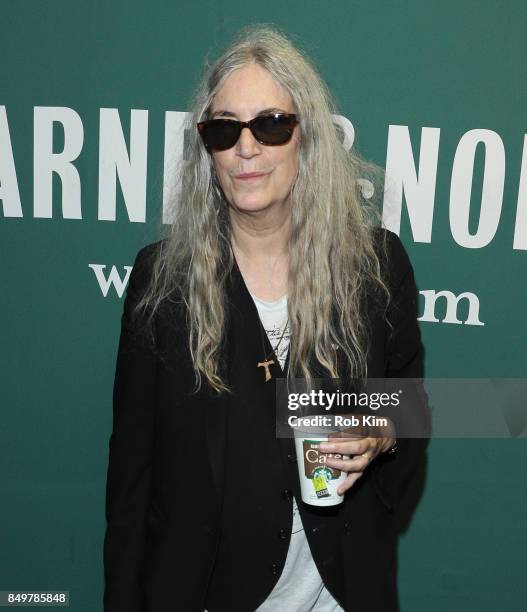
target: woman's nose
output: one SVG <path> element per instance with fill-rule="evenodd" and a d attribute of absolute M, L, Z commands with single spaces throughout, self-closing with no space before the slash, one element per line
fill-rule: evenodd
<path fill-rule="evenodd" d="M 249 128 L 243 127 L 240 134 L 240 137 L 237 144 L 239 154 L 245 157 L 254 155 L 258 152 L 261 146 L 259 142 L 255 138 Z"/>

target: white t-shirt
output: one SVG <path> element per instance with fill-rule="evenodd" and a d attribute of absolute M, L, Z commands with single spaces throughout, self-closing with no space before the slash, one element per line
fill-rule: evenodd
<path fill-rule="evenodd" d="M 293 511 L 292 532 L 286 561 L 279 579 L 271 593 L 255 612 L 325 612 L 345 612 L 326 588 L 314 562 L 304 530 L 296 500 L 293 496 Z M 256 306 L 263 326 L 283 370 L 288 351 L 290 337 L 289 326 L 283 331 L 287 323 L 287 294 L 273 302 L 264 301 L 251 294 Z"/>
<path fill-rule="evenodd" d="M 325 587 L 312 556 L 303 526 L 295 497 L 293 499 L 293 519 L 292 532 L 286 561 L 278 582 L 266 600 L 257 608 L 257 612 L 316 612 L 345 612 Z M 251 294 L 256 305 L 262 324 L 283 370 L 288 351 L 290 337 L 289 326 L 283 332 L 287 322 L 287 294 L 273 302 L 266 302 Z"/>

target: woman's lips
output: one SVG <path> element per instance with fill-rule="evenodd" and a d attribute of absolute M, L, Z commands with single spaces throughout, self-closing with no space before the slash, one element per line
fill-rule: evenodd
<path fill-rule="evenodd" d="M 252 173 L 248 173 L 235 176 L 236 179 L 241 180 L 251 180 L 260 178 L 267 175 L 269 173 L 265 173 L 256 172 Z"/>

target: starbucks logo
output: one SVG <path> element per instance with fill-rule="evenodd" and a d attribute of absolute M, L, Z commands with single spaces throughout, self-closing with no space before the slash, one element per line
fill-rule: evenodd
<path fill-rule="evenodd" d="M 321 477 L 325 479 L 326 481 L 330 481 L 332 479 L 333 473 L 331 469 L 327 467 L 317 467 L 313 472 L 313 477 Z"/>

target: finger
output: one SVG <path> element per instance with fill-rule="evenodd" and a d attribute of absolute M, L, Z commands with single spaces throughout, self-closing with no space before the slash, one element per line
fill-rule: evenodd
<path fill-rule="evenodd" d="M 325 463 L 330 467 L 338 469 L 344 472 L 363 472 L 370 463 L 370 458 L 367 453 L 364 455 L 358 455 L 349 459 L 340 459 L 333 457 L 328 457 Z"/>
<path fill-rule="evenodd" d="M 335 443 L 334 442 L 320 443 L 318 448 L 320 452 L 326 453 L 337 452 L 343 454 L 356 455 L 360 455 L 370 450 L 372 445 L 372 438 L 365 438 L 357 441 L 348 441 L 348 440 Z"/>
<path fill-rule="evenodd" d="M 357 430 L 353 432 L 336 432 L 328 434 L 328 438 L 338 441 L 340 440 L 361 439 L 367 436 L 367 432 L 361 430 Z"/>
<path fill-rule="evenodd" d="M 328 438 L 333 441 L 345 441 L 362 439 L 368 436 L 368 432 L 358 427 L 355 431 L 337 432 L 329 434 Z"/>
<path fill-rule="evenodd" d="M 356 473 L 349 474 L 342 484 L 341 484 L 337 490 L 338 495 L 342 495 L 353 486 L 353 485 L 363 474 L 363 472 L 354 472 Z"/>
<path fill-rule="evenodd" d="M 351 436 L 344 438 L 332 438 L 331 435 L 328 439 L 328 442 L 321 442 L 321 444 L 334 444 L 338 445 L 354 441 L 361 441 L 365 439 L 365 436 Z"/>

